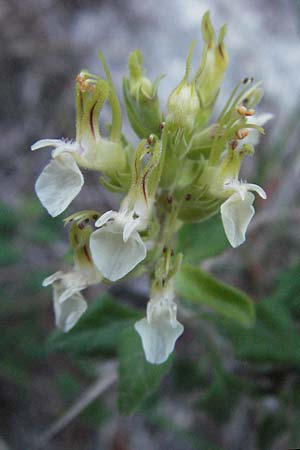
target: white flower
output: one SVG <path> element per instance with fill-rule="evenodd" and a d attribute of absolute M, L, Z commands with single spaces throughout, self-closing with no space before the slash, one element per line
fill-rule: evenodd
<path fill-rule="evenodd" d="M 147 308 L 147 317 L 135 323 L 135 328 L 141 338 L 146 359 L 149 363 L 156 364 L 160 364 L 165 362 L 173 351 L 177 340 L 183 332 L 184 328 L 177 320 L 176 316 L 177 312 L 177 307 L 174 301 L 174 292 L 172 286 L 168 286 L 163 289 L 156 291 L 148 303 Z"/>
<path fill-rule="evenodd" d="M 249 224 L 255 212 L 253 205 L 252 207 L 255 198 L 251 191 L 256 192 L 261 198 L 266 199 L 266 193 L 262 188 L 255 184 L 244 183 L 237 180 L 229 180 L 224 185 L 224 191 L 232 191 L 232 193 L 228 199 L 221 205 L 221 215 L 225 233 L 230 243 L 234 248 L 242 244 L 245 240 L 245 235 Z"/>
<path fill-rule="evenodd" d="M 30 149 L 35 150 L 45 147 L 50 146 L 56 147 L 52 154 L 53 159 L 46 166 L 36 181 L 35 188 L 36 193 L 42 204 L 46 208 L 50 215 L 54 217 L 62 213 L 79 193 L 84 183 L 84 178 L 74 158 L 73 153 L 79 151 L 79 147 L 77 143 L 68 143 L 61 140 L 44 139 L 37 142 Z"/>
<path fill-rule="evenodd" d="M 87 308 L 87 304 L 83 296 L 80 292 L 81 291 L 91 284 L 98 283 L 102 277 L 95 269 L 84 271 L 79 271 L 75 269 L 74 271 L 66 273 L 59 271 L 46 278 L 42 284 L 45 287 L 51 285 L 53 286 L 53 302 L 55 317 L 55 323 L 58 328 L 67 333 L 75 325 Z"/>
<path fill-rule="evenodd" d="M 84 179 L 79 167 L 96 170 L 111 170 L 113 163 L 117 161 L 120 154 L 120 147 L 118 143 L 111 142 L 99 136 L 97 139 L 92 142 L 90 137 L 83 137 L 80 144 L 76 142 L 54 139 L 46 139 L 40 140 L 31 146 L 32 151 L 47 147 L 54 147 L 52 154 L 52 160 L 46 166 L 37 180 L 35 186 L 36 193 L 41 202 L 51 216 L 55 217 L 63 212 L 80 192 L 84 183 Z M 119 160 L 120 164 L 123 161 Z"/>
<path fill-rule="evenodd" d="M 94 263 L 103 276 L 111 281 L 115 281 L 123 277 L 132 270 L 146 257 L 147 249 L 137 230 L 144 228 L 143 221 L 139 216 L 135 217 L 135 211 L 122 210 L 119 212 L 109 211 L 102 215 L 95 224 L 100 229 L 92 233 L 90 239 L 90 247 L 92 256 Z"/>

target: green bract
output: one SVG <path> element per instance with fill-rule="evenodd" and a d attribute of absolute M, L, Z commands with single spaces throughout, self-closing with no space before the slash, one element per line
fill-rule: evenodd
<path fill-rule="evenodd" d="M 152 364 L 161 364 L 167 361 L 184 329 L 177 317 L 176 294 L 188 301 L 204 305 L 244 325 L 250 325 L 254 319 L 254 312 L 251 302 L 246 295 L 221 283 L 195 266 L 181 265 L 186 252 L 188 261 L 196 263 L 225 249 L 225 234 L 232 247 L 237 247 L 245 241 L 248 226 L 255 212 L 253 205 L 256 193 L 265 200 L 266 194 L 260 186 L 240 180 L 240 169 L 245 156 L 252 154 L 270 114 L 256 115 L 254 110 L 263 95 L 261 84 L 252 85 L 252 79 L 246 78 L 239 82 L 216 119 L 212 120 L 213 109 L 228 65 L 228 57 L 225 45 L 225 25 L 221 28 L 217 38 L 207 11 L 202 20 L 203 52 L 200 64 L 195 73 L 191 75 L 191 62 L 195 43 L 190 47 L 182 80 L 170 93 L 165 110 L 161 110 L 158 94 L 159 77 L 153 82 L 145 75 L 141 51 L 137 49 L 130 54 L 128 64 L 129 76 L 124 77 L 123 86 L 124 101 L 128 119 L 140 142 L 135 146 L 131 145 L 122 133 L 122 111 L 109 70 L 102 54 L 98 54 L 105 72 L 105 79 L 83 70 L 76 78 L 76 140 L 43 139 L 33 145 L 32 150 L 47 147 L 53 147 L 51 162 L 44 168 L 36 183 L 36 193 L 44 206 L 53 217 L 61 214 L 79 193 L 84 183 L 81 168 L 100 173 L 99 180 L 104 189 L 124 194 L 120 206 L 116 211 L 78 211 L 64 220 L 70 225 L 70 242 L 74 257 L 74 267 L 67 272 L 58 272 L 44 280 L 44 285 L 53 284 L 56 325 L 65 332 L 75 325 L 88 306 L 80 292 L 89 285 L 102 281 L 107 284 L 146 272 L 149 278 L 150 292 L 146 315 L 135 323 L 135 329 L 140 337 L 132 335 L 133 325 L 122 345 L 120 370 L 128 376 L 128 357 L 128 348 L 132 345 L 140 358 L 140 348 L 142 344 L 146 360 Z M 107 128 L 107 137 L 100 133 L 99 116 L 106 102 L 111 110 L 112 122 Z M 159 378 L 147 364 L 143 369 L 151 389 Z M 180 253 L 176 251 L 176 236 L 181 227 L 179 247 Z M 123 408 L 128 408 L 123 398 Z"/>

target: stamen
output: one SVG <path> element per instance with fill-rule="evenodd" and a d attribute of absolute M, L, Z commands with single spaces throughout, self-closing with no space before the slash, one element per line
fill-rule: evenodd
<path fill-rule="evenodd" d="M 249 132 L 247 129 L 241 129 L 237 131 L 236 134 L 237 139 L 241 140 L 248 136 Z"/>
<path fill-rule="evenodd" d="M 244 106 L 240 105 L 237 107 L 237 111 L 240 115 L 245 116 L 247 112 L 247 108 Z"/>
<path fill-rule="evenodd" d="M 77 75 L 76 80 L 77 82 L 81 84 L 84 80 L 85 76 L 83 72 L 81 72 Z"/>
<path fill-rule="evenodd" d="M 250 77 L 245 77 L 243 80 L 243 84 L 246 84 L 250 82 L 250 83 L 254 81 L 254 78 L 252 77 L 248 78 Z"/>
<path fill-rule="evenodd" d="M 255 110 L 253 109 L 249 109 L 247 110 L 245 115 L 248 116 L 253 116 L 255 114 Z"/>
<path fill-rule="evenodd" d="M 85 92 L 89 89 L 89 85 L 86 81 L 82 81 L 80 84 L 80 88 L 81 92 Z"/>
<path fill-rule="evenodd" d="M 253 116 L 255 114 L 255 110 L 253 109 L 246 109 L 248 108 L 244 105 L 240 105 L 237 107 L 237 111 L 240 115 L 245 116 Z M 248 103 L 246 102 L 245 102 L 246 98 L 243 103 Z"/>
<path fill-rule="evenodd" d="M 154 143 L 155 137 L 152 133 L 147 139 L 147 143 L 150 145 L 152 145 Z"/>

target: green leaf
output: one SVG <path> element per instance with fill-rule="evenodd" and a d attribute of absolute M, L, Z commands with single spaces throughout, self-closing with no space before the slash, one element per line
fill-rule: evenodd
<path fill-rule="evenodd" d="M 299 367 L 300 363 L 300 339 L 299 332 L 296 325 L 293 321 L 290 314 L 285 306 L 279 303 L 277 298 L 265 299 L 256 305 L 256 310 L 257 320 L 255 326 L 250 330 L 246 330 L 236 324 L 222 323 L 226 331 L 233 343 L 235 352 L 238 358 L 251 362 L 262 363 L 284 363 Z"/>
<path fill-rule="evenodd" d="M 120 342 L 119 353 L 119 381 L 118 392 L 119 408 L 122 414 L 130 414 L 150 395 L 158 388 L 162 379 L 170 369 L 172 360 L 171 356 L 165 364 L 155 365 L 146 362 L 140 339 L 136 332 L 133 328 L 129 328 L 123 332 Z"/>
<path fill-rule="evenodd" d="M 264 363 L 286 364 L 298 368 L 300 365 L 300 343 L 299 326 L 297 322 L 300 318 L 299 296 L 300 282 L 300 266 L 294 266 L 280 276 L 278 285 L 271 298 L 264 299 L 255 305 L 257 319 L 254 327 L 249 331 L 244 329 L 237 324 L 228 323 L 223 321 L 220 325 L 232 341 L 236 356 L 241 359 L 253 363 Z"/>
<path fill-rule="evenodd" d="M 284 411 L 280 409 L 279 411 L 272 412 L 267 415 L 264 418 L 262 422 L 258 424 L 258 441 L 260 450 L 264 450 L 268 448 L 272 448 L 272 446 L 276 438 L 285 432 L 290 426 L 287 415 Z"/>
<path fill-rule="evenodd" d="M 15 314 L 13 317 L 14 321 L 1 320 L 0 361 L 0 376 L 7 379 L 11 382 L 28 388 L 28 384 L 34 364 L 39 364 L 45 358 L 46 354 L 43 343 L 43 337 L 38 320 L 33 311 L 28 314 L 23 314 L 20 321 Z M 13 352 L 9 350 L 13 348 Z"/>
<path fill-rule="evenodd" d="M 198 264 L 204 260 L 215 256 L 223 252 L 229 245 L 228 241 L 225 234 L 219 213 L 208 219 L 196 224 L 185 224 L 180 230 L 178 236 L 178 252 L 184 253 L 186 261 L 193 264 Z"/>
<path fill-rule="evenodd" d="M 222 370 L 214 370 L 214 379 L 203 399 L 200 400 L 199 405 L 202 408 L 216 421 L 221 423 L 228 420 L 238 401 L 241 395 L 246 393 L 245 391 L 249 390 L 249 386 L 239 378 L 233 375 L 229 374 Z"/>
<path fill-rule="evenodd" d="M 291 267 L 286 271 L 279 277 L 277 289 L 276 289 L 272 298 L 277 299 L 277 301 L 288 309 L 294 319 L 300 320 L 300 303 L 299 299 L 300 285 L 300 266 L 296 265 Z"/>
<path fill-rule="evenodd" d="M 1 249 L 0 256 L 0 267 L 3 266 L 7 266 L 12 265 L 21 261 L 23 257 L 23 254 L 18 250 L 16 245 L 13 241 L 7 240 L 6 241 L 4 237 L 0 237 L 0 245 Z"/>
<path fill-rule="evenodd" d="M 4 237 L 12 237 L 16 230 L 19 223 L 19 219 L 17 213 L 10 207 L 7 204 L 0 201 L 0 216 L 1 232 L 1 236 Z"/>
<path fill-rule="evenodd" d="M 65 371 L 58 374 L 54 380 L 57 386 L 59 392 L 60 398 L 62 398 L 65 400 L 72 400 L 76 394 L 77 396 L 80 391 L 80 384 L 78 380 L 74 377 L 74 375 L 69 373 Z"/>
<path fill-rule="evenodd" d="M 210 307 L 218 313 L 226 317 L 237 321 L 246 326 L 252 325 L 255 319 L 255 311 L 251 300 L 248 296 L 237 289 L 232 287 L 217 280 L 213 277 L 197 268 L 190 265 L 184 265 L 176 277 L 176 290 L 179 296 L 186 300 Z"/>
<path fill-rule="evenodd" d="M 76 356 L 99 356 L 100 354 L 111 355 L 115 355 L 120 335 L 123 330 L 131 326 L 133 327 L 134 322 L 140 318 L 140 314 L 136 311 L 115 300 L 105 293 L 101 298 L 97 300 L 91 305 L 75 327 L 67 333 L 59 331 L 55 331 L 50 338 L 48 345 L 49 351 L 62 350 Z"/>

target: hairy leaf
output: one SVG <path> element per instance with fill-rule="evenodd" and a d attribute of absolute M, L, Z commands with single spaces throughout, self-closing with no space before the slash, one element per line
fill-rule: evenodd
<path fill-rule="evenodd" d="M 253 324 L 255 317 L 255 311 L 251 299 L 245 294 L 239 290 L 219 281 L 212 276 L 204 272 L 198 268 L 190 265 L 184 265 L 181 269 L 176 278 L 176 290 L 179 296 L 186 300 L 210 307 L 218 313 L 226 317 L 237 321 L 243 325 L 248 326 Z"/>

